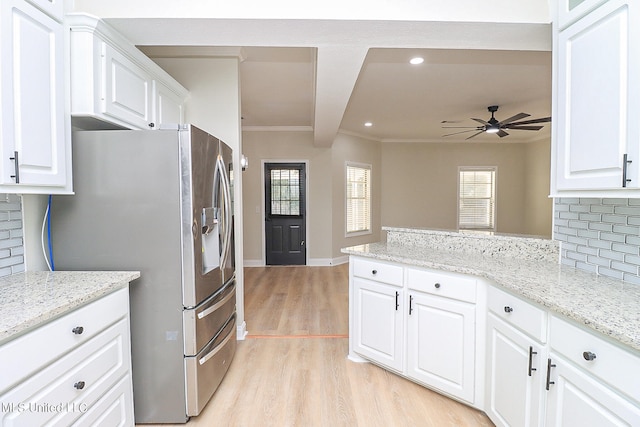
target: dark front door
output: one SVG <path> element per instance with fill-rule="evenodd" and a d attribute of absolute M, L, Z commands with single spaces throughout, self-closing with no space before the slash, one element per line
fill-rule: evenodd
<path fill-rule="evenodd" d="M 304 163 L 265 163 L 265 209 L 266 265 L 306 265 L 305 194 L 305 180 L 306 176 Z"/>

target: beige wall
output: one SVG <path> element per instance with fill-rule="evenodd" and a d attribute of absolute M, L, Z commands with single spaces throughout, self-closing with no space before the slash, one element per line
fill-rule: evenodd
<path fill-rule="evenodd" d="M 381 163 L 380 154 L 380 143 L 339 134 L 331 148 L 320 148 L 313 145 L 313 136 L 311 132 L 243 132 L 244 155 L 249 156 L 250 166 L 244 174 L 244 258 L 251 265 L 264 262 L 263 193 L 263 162 L 284 160 L 289 161 L 308 161 L 307 179 L 309 191 L 307 200 L 308 224 L 307 235 L 308 265 L 330 265 L 345 256 L 339 251 L 343 247 L 380 240 Z M 345 238 L 345 167 L 347 161 L 372 165 L 372 181 L 373 185 L 372 202 L 372 222 L 373 232 L 368 235 Z"/>
<path fill-rule="evenodd" d="M 552 223 L 553 199 L 548 197 L 550 188 L 550 158 L 551 144 L 549 139 L 545 140 L 533 142 L 526 145 L 526 160 L 525 165 L 526 187 L 525 210 L 525 223 L 526 227 L 524 233 L 533 235 L 537 235 L 550 238 L 552 233 Z"/>
<path fill-rule="evenodd" d="M 438 144 L 382 143 L 382 199 L 381 212 L 383 225 L 453 229 L 457 228 L 457 175 L 459 166 L 497 166 L 497 203 L 496 210 L 497 232 L 527 234 L 534 230 L 535 234 L 551 236 L 551 205 L 547 203 L 549 167 L 548 159 L 544 160 L 544 148 L 529 148 L 530 144 L 488 144 L 456 143 Z M 527 169 L 528 155 L 535 155 L 535 162 Z M 537 177 L 538 173 L 546 177 L 547 183 L 545 188 L 542 178 Z M 530 227 L 526 221 L 532 221 L 536 224 Z M 529 183 L 535 184 L 533 190 L 528 188 Z M 548 229 L 546 224 L 541 218 L 548 219 Z"/>
<path fill-rule="evenodd" d="M 381 216 L 380 212 L 381 198 L 382 165 L 380 143 L 339 133 L 332 147 L 333 169 L 333 238 L 332 250 L 334 258 L 344 256 L 339 250 L 344 247 L 379 241 L 381 232 Z M 371 165 L 372 190 L 371 194 L 372 204 L 372 233 L 360 236 L 346 237 L 346 215 L 345 211 L 346 187 L 346 162 L 361 163 Z"/>
<path fill-rule="evenodd" d="M 331 258 L 332 208 L 331 148 L 317 148 L 313 144 L 313 134 L 309 132 L 243 132 L 244 153 L 249 159 L 250 165 L 243 175 L 244 235 L 244 259 L 252 263 L 264 261 L 263 246 L 264 248 L 263 232 L 264 208 L 262 172 L 263 173 L 262 161 L 308 161 L 307 177 L 308 193 L 307 202 L 308 224 L 307 233 L 307 260 L 327 260 Z"/>

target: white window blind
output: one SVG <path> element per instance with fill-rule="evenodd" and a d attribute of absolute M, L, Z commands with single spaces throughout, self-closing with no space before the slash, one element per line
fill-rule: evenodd
<path fill-rule="evenodd" d="M 493 230 L 495 226 L 495 168 L 467 168 L 459 170 L 459 195 L 458 226 L 462 229 L 486 229 Z"/>
<path fill-rule="evenodd" d="M 371 231 L 371 166 L 365 165 L 348 165 L 346 169 L 346 233 L 367 232 Z"/>

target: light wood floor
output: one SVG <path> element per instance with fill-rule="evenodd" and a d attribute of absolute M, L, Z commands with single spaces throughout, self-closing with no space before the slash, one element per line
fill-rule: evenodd
<path fill-rule="evenodd" d="M 245 314 L 249 335 L 246 340 L 238 343 L 237 353 L 226 377 L 203 412 L 189 421 L 186 427 L 223 426 L 238 427 L 301 426 L 305 427 L 344 426 L 362 427 L 447 426 L 493 426 L 484 414 L 368 363 L 355 363 L 348 360 L 348 265 L 334 267 L 274 267 L 245 269 Z"/>

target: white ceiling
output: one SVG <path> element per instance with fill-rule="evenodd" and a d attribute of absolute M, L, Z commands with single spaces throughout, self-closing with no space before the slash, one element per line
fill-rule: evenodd
<path fill-rule="evenodd" d="M 443 129 L 443 126 L 478 126 L 471 117 L 488 120 L 491 116 L 487 109 L 488 105 L 498 105 L 497 120 L 505 119 L 521 112 L 531 114 L 530 119 L 551 116 L 551 52 L 529 51 L 425 49 L 400 49 L 386 48 L 369 50 L 339 126 L 340 131 L 383 141 L 439 142 L 463 140 L 476 132 L 461 134 L 444 138 L 441 136 L 466 129 Z M 315 48 L 244 48 L 245 59 L 241 65 L 242 107 L 244 130 L 314 129 Z M 531 141 L 550 137 L 550 124 L 545 124 L 541 131 L 512 130 L 506 138 L 484 134 L 472 138 L 472 142 L 492 141 L 509 142 Z M 422 56 L 426 62 L 413 66 L 407 61 L 414 56 Z M 368 121 L 374 123 L 370 128 L 363 125 Z M 442 125 L 442 121 L 458 121 Z"/>
<path fill-rule="evenodd" d="M 170 18 L 153 16 L 131 18 L 116 16 L 105 20 L 151 56 L 170 56 L 180 51 L 210 49 L 211 55 L 221 48 L 235 48 L 244 58 L 240 64 L 243 130 L 309 130 L 314 132 L 314 143 L 319 146 L 331 146 L 338 132 L 346 132 L 381 141 L 463 141 L 466 134 L 443 138 L 442 120 L 458 121 L 460 126 L 476 126 L 470 118 L 489 119 L 488 105 L 499 105 L 496 119 L 501 120 L 521 112 L 531 114 L 530 119 L 551 116 L 551 25 L 547 22 L 460 22 L 355 20 Z M 482 134 L 469 141 L 522 142 L 549 138 L 550 125 L 546 123 L 542 131 L 513 131 L 505 138 Z M 424 56 L 425 62 L 418 66 L 408 65 L 408 59 L 417 54 Z M 364 121 L 374 122 L 371 128 L 363 128 Z"/>

